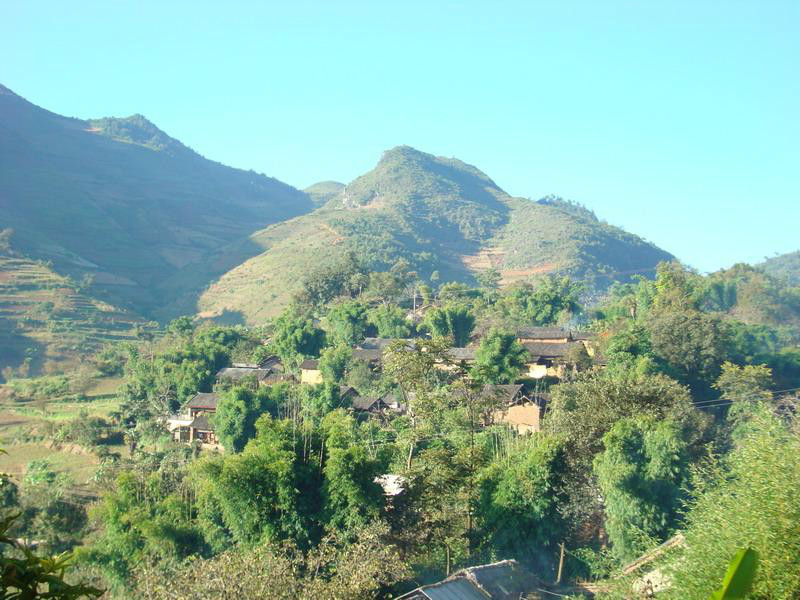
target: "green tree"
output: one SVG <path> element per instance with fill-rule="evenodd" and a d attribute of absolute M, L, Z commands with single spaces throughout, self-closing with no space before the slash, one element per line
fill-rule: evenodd
<path fill-rule="evenodd" d="M 9 536 L 9 531 L 15 522 L 16 516 L 7 516 L 0 519 L 0 585 L 3 598 L 11 600 L 34 600 L 38 599 L 61 600 L 78 600 L 82 598 L 97 598 L 105 594 L 103 590 L 81 583 L 68 583 L 66 579 L 68 570 L 72 567 L 73 555 L 67 553 L 52 557 L 41 557 Z"/>
<path fill-rule="evenodd" d="M 384 338 L 405 338 L 410 336 L 412 331 L 412 326 L 405 317 L 405 313 L 400 307 L 392 305 L 382 305 L 372 309 L 368 313 L 368 322 L 377 329 L 378 336 Z"/>
<path fill-rule="evenodd" d="M 494 329 L 482 339 L 476 354 L 476 359 L 472 375 L 477 379 L 486 383 L 511 383 L 519 376 L 528 354 L 526 350 L 513 334 Z"/>
<path fill-rule="evenodd" d="M 493 268 L 489 268 L 477 274 L 475 278 L 481 288 L 491 291 L 498 289 L 501 279 L 501 275 L 497 269 Z"/>
<path fill-rule="evenodd" d="M 227 452 L 240 452 L 245 446 L 249 440 L 255 437 L 256 432 L 255 423 L 262 414 L 269 412 L 275 413 L 277 409 L 277 403 L 273 396 L 272 390 L 264 387 L 258 387 L 255 391 L 246 387 L 235 387 L 220 393 L 216 413 L 210 417 L 216 433 L 221 443 Z"/>
<path fill-rule="evenodd" d="M 450 338 L 453 344 L 458 347 L 465 346 L 468 342 L 475 325 L 475 317 L 465 305 L 450 304 L 443 307 L 429 309 L 425 315 L 423 326 L 430 332 L 433 337 L 444 338 Z"/>
<path fill-rule="evenodd" d="M 353 351 L 349 346 L 343 345 L 338 345 L 334 346 L 330 346 L 323 351 L 319 363 L 319 368 L 322 373 L 324 381 L 338 383 L 344 380 L 351 366 L 353 359 Z"/>
<path fill-rule="evenodd" d="M 318 356 L 325 342 L 325 332 L 315 326 L 310 318 L 294 315 L 291 311 L 287 311 L 276 320 L 272 339 L 270 343 L 277 355 L 281 358 L 285 365 L 296 369 L 305 358 Z"/>
<path fill-rule="evenodd" d="M 651 417 L 632 417 L 619 420 L 603 437 L 605 450 L 594 459 L 594 470 L 604 499 L 606 518 L 605 524 L 614 554 L 620 561 L 629 561 L 642 553 L 651 539 L 662 541 L 672 534 L 678 522 L 678 514 L 689 473 L 688 446 L 680 427 L 670 420 L 656 420 Z"/>
<path fill-rule="evenodd" d="M 648 324 L 651 335 L 653 353 L 669 364 L 677 378 L 694 386 L 709 387 L 719 374 L 721 365 L 728 357 L 730 349 L 730 332 L 725 323 L 716 315 L 705 314 L 695 310 L 682 310 L 654 312 Z"/>
<path fill-rule="evenodd" d="M 133 587 L 135 597 L 150 600 L 169 598 L 176 600 L 194 600 L 198 598 L 221 598 L 293 600 L 327 599 L 334 600 L 367 600 L 385 597 L 392 585 L 408 578 L 411 574 L 399 552 L 386 525 L 380 522 L 374 522 L 355 532 L 330 532 L 319 545 L 305 552 L 290 544 L 261 544 L 253 548 L 238 547 L 207 560 L 193 560 L 177 566 L 162 564 L 140 566 Z"/>
<path fill-rule="evenodd" d="M 563 537 L 566 528 L 559 508 L 564 499 L 559 485 L 561 473 L 565 467 L 565 454 L 562 441 L 553 436 L 543 436 L 530 440 L 523 448 L 509 457 L 500 457 L 485 468 L 480 477 L 479 528 L 483 547 L 502 556 L 542 556 L 542 550 L 552 549 Z"/>
<path fill-rule="evenodd" d="M 375 458 L 371 457 L 364 443 L 358 438 L 355 419 L 340 410 L 328 414 L 324 419 L 322 424 L 326 453 L 324 471 L 325 478 L 323 492 L 327 526 L 338 531 L 354 531 L 365 526 L 380 515 L 384 500 L 382 489 L 374 480 L 381 472 L 381 465 Z"/>
<path fill-rule="evenodd" d="M 527 283 L 519 284 L 511 287 L 504 293 L 499 306 L 511 320 L 521 323 L 541 325 L 547 325 L 566 320 L 581 310 L 579 299 L 581 288 L 566 277 L 559 278 L 550 276 L 543 279 L 535 286 Z"/>
<path fill-rule="evenodd" d="M 327 320 L 331 336 L 336 343 L 352 346 L 363 341 L 368 326 L 366 305 L 354 300 L 347 300 L 334 305 L 327 313 Z"/>
<path fill-rule="evenodd" d="M 318 480 L 313 471 L 297 454 L 297 447 L 293 442 L 292 422 L 274 419 L 267 413 L 258 419 L 256 437 L 249 442 L 241 453 L 206 458 L 196 466 L 196 475 L 199 479 L 198 493 L 201 512 L 218 509 L 221 522 L 237 543 L 249 545 L 265 541 L 291 540 L 306 545 L 311 535 L 309 517 L 313 512 L 308 506 L 316 503 L 309 484 Z M 208 521 L 212 521 L 217 517 L 206 515 Z"/>
<path fill-rule="evenodd" d="M 694 409 L 687 388 L 663 374 L 643 374 L 631 369 L 616 371 L 588 371 L 577 375 L 575 380 L 551 388 L 552 397 L 544 423 L 544 430 L 565 439 L 568 470 L 563 474 L 570 496 L 569 505 L 563 507 L 578 522 L 599 515 L 602 509 L 597 500 L 599 494 L 593 477 L 592 463 L 594 456 L 603 451 L 603 437 L 621 418 L 650 416 L 656 419 L 670 419 L 685 431 L 693 452 L 698 453 L 697 447 L 707 427 L 707 418 Z"/>
<path fill-rule="evenodd" d="M 732 557 L 743 547 L 748 546 L 758 553 L 758 567 L 749 598 L 800 598 L 800 572 L 797 568 L 798 550 L 800 546 L 800 504 L 796 501 L 800 486 L 800 439 L 797 435 L 796 417 L 788 427 L 766 411 L 732 452 L 722 459 L 702 465 L 694 481 L 695 493 L 688 507 L 685 526 L 682 530 L 686 540 L 682 551 L 663 568 L 673 584 L 664 596 L 671 599 L 708 598 L 717 587 Z"/>

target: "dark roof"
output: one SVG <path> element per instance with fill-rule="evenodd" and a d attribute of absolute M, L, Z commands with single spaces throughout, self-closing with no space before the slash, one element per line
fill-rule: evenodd
<path fill-rule="evenodd" d="M 497 563 L 468 568 L 462 571 L 466 576 L 477 584 L 490 598 L 500 600 L 518 600 L 523 594 L 532 591 L 535 581 L 531 574 L 514 560 L 506 560 Z"/>
<path fill-rule="evenodd" d="M 341 385 L 339 387 L 339 395 L 341 399 L 344 399 L 358 394 L 357 390 L 351 386 Z"/>
<path fill-rule="evenodd" d="M 377 362 L 381 360 L 383 351 L 380 349 L 369 349 L 357 348 L 353 350 L 353 357 L 359 360 L 370 362 Z"/>
<path fill-rule="evenodd" d="M 291 374 L 286 373 L 279 371 L 271 370 L 269 374 L 261 380 L 262 383 L 270 385 L 278 383 L 287 382 L 296 382 L 296 378 Z"/>
<path fill-rule="evenodd" d="M 419 599 L 442 600 L 516 600 L 533 591 L 539 587 L 535 578 L 514 560 L 506 560 L 497 563 L 463 569 L 441 582 L 418 588 L 398 598 L 398 600 L 415 600 Z"/>
<path fill-rule="evenodd" d="M 561 327 L 526 327 L 518 329 L 517 338 L 536 339 L 542 339 L 540 340 L 571 338 L 571 332 Z"/>
<path fill-rule="evenodd" d="M 193 420 L 189 427 L 199 430 L 206 431 L 213 431 L 214 429 L 209 422 L 207 415 L 203 414 L 200 414 Z"/>
<path fill-rule="evenodd" d="M 462 361 L 468 361 L 475 360 L 477 349 L 477 347 L 453 347 L 448 350 L 447 353 L 451 360 Z"/>
<path fill-rule="evenodd" d="M 300 368 L 304 370 L 318 370 L 319 366 L 319 361 L 312 359 L 306 359 L 300 364 Z"/>
<path fill-rule="evenodd" d="M 423 595 L 431 600 L 486 600 L 486 596 L 470 581 L 464 578 L 458 578 L 451 580 L 442 582 L 428 586 L 422 589 Z"/>
<path fill-rule="evenodd" d="M 577 340 L 593 340 L 596 336 L 593 332 L 588 332 L 572 331 L 572 339 Z"/>
<path fill-rule="evenodd" d="M 362 396 L 357 396 L 352 399 L 351 404 L 353 408 L 358 411 L 368 411 L 372 409 L 380 409 L 382 404 L 384 404 L 381 398 Z"/>
<path fill-rule="evenodd" d="M 523 344 L 529 355 L 532 360 L 539 358 L 562 358 L 567 355 L 570 349 L 577 345 L 583 345 L 579 342 L 554 343 L 540 342 L 529 342 Z"/>
<path fill-rule="evenodd" d="M 211 410 L 216 410 L 218 399 L 217 393 L 198 393 L 189 400 L 186 405 L 186 408 L 206 409 Z"/>
<path fill-rule="evenodd" d="M 370 350 L 383 349 L 398 341 L 410 342 L 411 338 L 391 338 L 369 337 L 364 339 L 364 341 L 357 345 L 357 349 Z"/>
<path fill-rule="evenodd" d="M 486 384 L 482 391 L 482 395 L 486 398 L 501 400 L 507 403 L 513 402 L 524 386 L 521 384 Z"/>
<path fill-rule="evenodd" d="M 249 367 L 228 367 L 220 370 L 217 374 L 217 378 L 224 378 L 236 381 L 249 377 L 255 376 L 256 379 L 260 381 L 270 373 L 270 369 L 255 368 Z"/>
<path fill-rule="evenodd" d="M 260 361 L 259 366 L 262 368 L 270 368 L 274 370 L 278 370 L 283 371 L 284 369 L 283 364 L 280 358 L 276 355 L 272 355 Z"/>

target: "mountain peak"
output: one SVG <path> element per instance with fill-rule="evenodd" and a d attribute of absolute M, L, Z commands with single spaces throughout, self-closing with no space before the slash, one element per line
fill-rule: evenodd
<path fill-rule="evenodd" d="M 475 167 L 457 159 L 438 156 L 423 152 L 407 145 L 401 145 L 385 151 L 375 168 L 349 183 L 344 190 L 328 204 L 334 208 L 357 208 L 375 204 L 404 204 L 434 199 L 439 202 L 451 202 L 454 206 L 466 200 L 480 204 L 495 205 L 498 199 L 510 197 L 484 173 Z"/>
<path fill-rule="evenodd" d="M 142 115 L 137 113 L 125 118 L 108 117 L 90 120 L 91 127 L 99 133 L 115 140 L 144 146 L 159 151 L 165 151 L 171 154 L 178 152 L 192 152 L 190 149 L 161 130 L 153 123 Z"/>

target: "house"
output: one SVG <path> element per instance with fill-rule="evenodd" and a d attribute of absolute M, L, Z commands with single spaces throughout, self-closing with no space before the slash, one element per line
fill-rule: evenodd
<path fill-rule="evenodd" d="M 521 434 L 537 432 L 541 430 L 541 424 L 550 394 L 538 393 L 531 396 L 526 395 L 522 385 L 498 385 L 496 386 L 487 386 L 487 388 L 494 388 L 490 392 L 500 399 L 502 404 L 492 415 L 492 421 L 499 423 L 505 423 L 517 430 Z"/>
<path fill-rule="evenodd" d="M 496 563 L 462 569 L 446 579 L 440 582 L 420 587 L 399 597 L 398 600 L 517 600 L 529 598 L 539 598 L 538 592 L 542 590 L 542 584 L 515 560 L 505 560 Z"/>
<path fill-rule="evenodd" d="M 358 416 L 384 416 L 389 413 L 400 414 L 404 414 L 406 410 L 406 406 L 400 402 L 393 394 L 389 394 L 379 397 L 375 397 L 359 396 L 357 393 L 350 399 L 353 412 Z"/>
<path fill-rule="evenodd" d="M 529 358 L 526 364 L 527 376 L 536 379 L 540 379 L 547 376 L 560 378 L 564 376 L 572 353 L 578 348 L 584 347 L 582 342 L 578 341 L 560 342 L 540 342 L 527 342 L 523 344 L 528 353 Z"/>
<path fill-rule="evenodd" d="M 361 343 L 356 345 L 356 349 L 373 350 L 378 349 L 383 350 L 387 348 L 392 344 L 396 342 L 401 341 L 408 343 L 413 341 L 409 338 L 390 338 L 366 337 Z"/>
<path fill-rule="evenodd" d="M 353 349 L 353 358 L 365 362 L 371 367 L 376 368 L 381 365 L 385 351 L 393 344 L 400 341 L 405 342 L 406 348 L 412 348 L 415 341 L 409 338 L 385 338 L 369 337 L 365 339 Z"/>
<path fill-rule="evenodd" d="M 254 380 L 256 385 L 260 385 L 264 379 L 270 375 L 272 369 L 251 366 L 233 366 L 224 368 L 217 372 L 216 377 L 217 384 L 229 383 L 236 385 L 240 385 L 250 380 Z"/>
<path fill-rule="evenodd" d="M 357 396 L 351 399 L 351 404 L 353 412 L 357 414 L 364 415 L 368 414 L 375 415 L 380 415 L 389 409 L 389 405 L 380 397 Z"/>
<path fill-rule="evenodd" d="M 372 367 L 376 367 L 381 364 L 383 356 L 383 349 L 379 348 L 354 348 L 352 354 L 354 359 L 356 359 L 365 362 Z"/>
<path fill-rule="evenodd" d="M 446 350 L 446 359 L 437 362 L 437 368 L 447 371 L 452 371 L 456 369 L 460 366 L 468 366 L 474 364 L 478 347 L 453 347 Z"/>
<path fill-rule="evenodd" d="M 343 385 L 339 385 L 339 398 L 343 401 L 350 400 L 358 395 L 357 390 L 351 386 Z"/>
<path fill-rule="evenodd" d="M 319 360 L 307 359 L 300 364 L 301 377 L 300 382 L 304 384 L 314 385 L 323 383 L 323 378 L 322 373 L 319 368 Z"/>
<path fill-rule="evenodd" d="M 531 343 L 565 343 L 575 341 L 572 332 L 561 327 L 527 327 L 517 330 L 517 338 L 522 344 Z"/>
<path fill-rule="evenodd" d="M 278 356 L 272 355 L 255 364 L 253 363 L 231 363 L 230 367 L 221 369 L 216 375 L 217 383 L 224 383 L 241 384 L 249 378 L 253 378 L 258 385 L 271 385 L 284 382 L 296 382 L 296 379 L 289 373 L 287 373 L 282 362 Z"/>
<path fill-rule="evenodd" d="M 505 384 L 497 385 L 487 384 L 481 391 L 483 398 L 494 403 L 496 407 L 491 416 L 491 421 L 499 423 L 505 423 L 513 427 L 520 433 L 539 432 L 544 410 L 544 405 L 538 397 L 534 400 L 526 396 L 523 384 Z"/>
<path fill-rule="evenodd" d="M 183 413 L 169 417 L 166 422 L 169 430 L 176 441 L 187 442 L 199 441 L 205 444 L 217 445 L 218 441 L 208 417 L 216 412 L 218 397 L 216 393 L 197 393 L 183 407 Z"/>

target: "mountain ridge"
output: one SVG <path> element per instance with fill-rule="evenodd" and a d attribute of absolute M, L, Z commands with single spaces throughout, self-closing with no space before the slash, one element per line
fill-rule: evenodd
<path fill-rule="evenodd" d="M 638 237 L 600 221 L 590 210 L 559 199 L 547 198 L 538 202 L 509 195 L 476 167 L 458 159 L 434 156 L 404 145 L 386 151 L 373 169 L 350 182 L 315 211 L 266 228 L 250 236 L 251 241 L 264 250 L 223 274 L 199 295 L 197 308 L 202 317 L 225 315 L 238 322 L 256 323 L 275 314 L 286 305 L 306 274 L 321 261 L 353 251 L 372 269 L 388 269 L 397 259 L 405 259 L 426 281 L 436 271 L 441 279 L 473 282 L 475 273 L 488 268 L 498 268 L 505 284 L 558 273 L 594 279 L 596 289 L 610 285 L 613 272 L 623 271 L 650 274 L 660 260 L 670 260 L 675 257 Z"/>
<path fill-rule="evenodd" d="M 4 86 L 0 90 L 0 228 L 13 228 L 16 246 L 31 258 L 52 261 L 55 269 L 78 279 L 88 273 L 96 279 L 92 292 L 107 300 L 147 314 L 161 302 L 155 288 L 189 263 L 203 261 L 206 255 L 267 225 L 313 210 L 314 206 L 307 194 L 273 178 L 210 161 L 170 136 L 141 115 L 85 120 L 65 117 L 36 106 Z"/>

